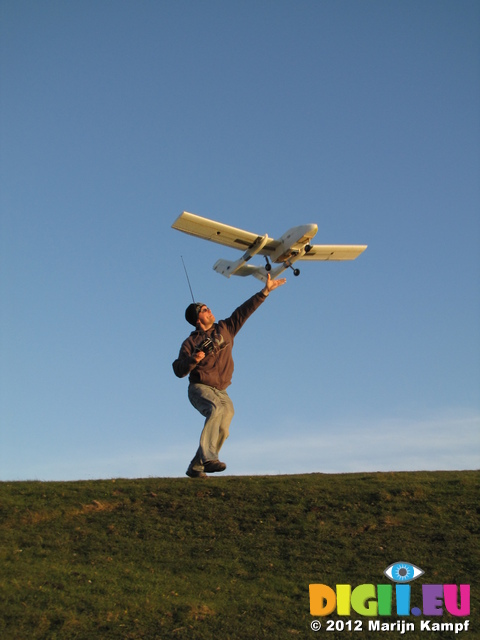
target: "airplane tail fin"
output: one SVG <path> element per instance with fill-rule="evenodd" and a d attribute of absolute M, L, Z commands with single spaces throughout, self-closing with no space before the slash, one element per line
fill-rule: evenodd
<path fill-rule="evenodd" d="M 236 262 L 220 259 L 214 264 L 213 268 L 216 272 L 221 274 L 228 278 L 235 273 Z"/>
<path fill-rule="evenodd" d="M 219 259 L 212 268 L 217 272 L 228 278 L 233 275 L 245 277 L 251 275 L 265 282 L 267 279 L 267 273 L 265 268 L 247 264 L 244 263 L 238 264 L 239 260 L 234 262 L 222 259 Z"/>

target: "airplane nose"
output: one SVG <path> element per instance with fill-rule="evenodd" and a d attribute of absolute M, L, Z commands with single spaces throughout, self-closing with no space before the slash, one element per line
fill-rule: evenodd
<path fill-rule="evenodd" d="M 305 235 L 307 235 L 311 238 L 317 234 L 318 230 L 318 225 L 314 223 L 309 224 L 305 225 L 306 231 Z"/>

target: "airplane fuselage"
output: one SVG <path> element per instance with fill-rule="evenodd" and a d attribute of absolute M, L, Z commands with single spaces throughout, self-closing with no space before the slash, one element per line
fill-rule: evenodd
<path fill-rule="evenodd" d="M 307 224 L 294 227 L 289 230 L 279 238 L 279 244 L 275 251 L 270 256 L 271 261 L 275 263 L 283 263 L 288 262 L 292 259 L 305 252 L 305 248 L 316 234 L 318 231 L 318 226 L 315 224 Z"/>

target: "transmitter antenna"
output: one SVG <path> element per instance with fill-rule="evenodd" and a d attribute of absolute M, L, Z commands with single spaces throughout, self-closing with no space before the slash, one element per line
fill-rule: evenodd
<path fill-rule="evenodd" d="M 195 303 L 195 300 L 190 282 L 188 274 L 183 257 L 182 255 L 181 258 L 183 265 L 185 273 L 190 291 L 192 298 L 193 303 Z"/>

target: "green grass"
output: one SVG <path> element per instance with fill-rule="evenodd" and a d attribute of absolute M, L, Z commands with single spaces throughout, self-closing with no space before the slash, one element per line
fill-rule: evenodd
<path fill-rule="evenodd" d="M 155 479 L 66 482 L 0 482 L 1 549 L 0 596 L 0 636 L 2 640 L 185 639 L 193 640 L 269 638 L 273 640 L 328 637 L 347 638 L 371 637 L 367 632 L 315 633 L 310 630 L 309 583 L 338 584 L 386 583 L 383 570 L 394 561 L 409 561 L 426 572 L 412 587 L 412 607 L 422 583 L 468 583 L 472 585 L 471 638 L 480 637 L 477 593 L 479 560 L 478 471 L 246 477 L 215 477 L 205 480 Z M 452 631 L 432 634 L 435 638 L 457 638 Z M 411 639 L 426 636 L 418 630 L 405 636 Z M 380 637 L 400 637 L 399 632 L 385 632 Z M 459 621 L 446 613 L 439 621 Z"/>

